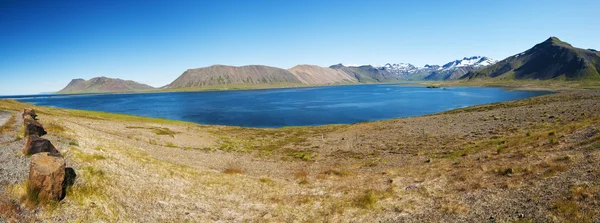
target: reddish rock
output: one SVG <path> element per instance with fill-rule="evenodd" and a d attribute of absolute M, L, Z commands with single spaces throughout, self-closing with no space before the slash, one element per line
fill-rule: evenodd
<path fill-rule="evenodd" d="M 24 109 L 22 116 L 25 119 L 26 116 L 30 116 L 33 120 L 37 120 L 37 115 L 34 110 L 30 108 L 25 108 L 27 109 Z"/>
<path fill-rule="evenodd" d="M 35 135 L 38 136 L 42 136 L 46 134 L 48 134 L 47 133 L 44 128 L 38 121 L 31 119 L 24 119 L 24 135 L 27 136 Z"/>
<path fill-rule="evenodd" d="M 59 151 L 55 148 L 49 140 L 42 138 L 39 137 L 35 135 L 31 135 L 28 139 L 25 147 L 23 151 L 25 155 L 31 155 L 39 153 L 46 152 L 59 156 L 61 156 Z"/>
<path fill-rule="evenodd" d="M 28 187 L 28 193 L 34 197 L 37 197 L 39 201 L 60 200 L 63 196 L 63 182 L 65 178 L 65 162 L 63 158 L 49 153 L 43 152 L 44 153 L 39 153 L 32 156 L 30 164 L 30 169 Z"/>

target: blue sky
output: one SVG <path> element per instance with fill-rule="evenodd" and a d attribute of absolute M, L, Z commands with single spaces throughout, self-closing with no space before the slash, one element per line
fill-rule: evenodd
<path fill-rule="evenodd" d="M 523 51 L 553 35 L 580 48 L 600 48 L 600 16 L 596 11 L 600 6 L 599 0 L 543 1 L 536 0 L 412 1 L 308 1 L 252 1 L 248 0 L 180 1 L 86 1 L 0 0 L 0 95 L 30 94 L 60 90 L 73 78 L 89 78 L 103 76 L 134 80 L 158 87 L 168 84 L 187 69 L 219 64 L 236 65 L 260 64 L 286 68 L 299 64 L 312 64 L 327 66 L 338 63 L 353 64 L 383 64 L 389 62 L 407 62 L 421 66 L 425 64 L 441 64 L 467 56 L 479 55 L 500 59 Z"/>

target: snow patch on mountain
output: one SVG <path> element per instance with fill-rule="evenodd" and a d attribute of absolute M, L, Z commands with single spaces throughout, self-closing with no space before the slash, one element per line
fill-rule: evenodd
<path fill-rule="evenodd" d="M 391 72 L 392 72 L 413 73 L 418 71 L 420 68 L 413 65 L 409 63 L 396 63 L 392 64 L 388 63 L 382 66 L 378 66 L 379 68 L 383 70 L 387 70 Z"/>
<path fill-rule="evenodd" d="M 488 66 L 496 63 L 498 61 L 487 57 L 476 56 L 472 56 L 474 57 L 466 57 L 460 60 L 456 60 L 448 63 L 442 66 L 441 69 L 444 70 L 448 70 L 457 68 L 462 67 L 470 66 L 477 67 Z"/>

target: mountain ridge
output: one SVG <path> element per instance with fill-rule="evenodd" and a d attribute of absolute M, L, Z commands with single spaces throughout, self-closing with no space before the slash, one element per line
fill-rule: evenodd
<path fill-rule="evenodd" d="M 302 84 L 302 82 L 293 74 L 287 70 L 280 68 L 262 65 L 231 66 L 225 65 L 211 65 L 213 66 L 191 69 L 187 70 L 172 82 L 164 87 L 164 89 L 191 88 L 199 88 L 216 85 L 249 84 L 275 84 L 279 83 L 294 84 Z"/>
<path fill-rule="evenodd" d="M 117 78 L 110 78 L 102 76 L 100 77 L 94 77 L 89 80 L 81 79 L 83 78 L 72 79 L 66 87 L 56 93 L 61 94 L 66 94 L 89 93 L 107 93 L 130 92 L 148 91 L 156 89 L 154 87 L 144 84 L 140 83 L 130 80 L 124 80 Z"/>
<path fill-rule="evenodd" d="M 504 80 L 508 79 L 523 80 L 578 80 L 591 79 L 600 80 L 600 53 L 596 51 L 583 49 L 574 47 L 570 44 L 562 41 L 556 37 L 551 37 L 546 40 L 523 52 L 509 57 L 495 64 L 480 70 L 467 73 L 461 79 L 467 80 L 482 79 L 499 79 Z"/>
<path fill-rule="evenodd" d="M 281 87 L 369 83 L 390 83 L 408 80 L 443 81 L 447 80 L 502 79 L 578 80 L 587 79 L 600 80 L 600 52 L 590 49 L 579 49 L 555 37 L 551 37 L 544 41 L 525 51 L 499 61 L 483 56 L 472 56 L 452 61 L 442 65 L 426 65 L 422 67 L 415 66 L 409 63 L 387 63 L 381 66 L 363 65 L 351 65 L 337 64 L 327 67 L 305 64 L 300 64 L 288 69 L 262 65 L 231 66 L 227 65 L 215 65 L 187 70 L 172 82 L 160 88 L 161 91 L 195 90 L 212 89 L 243 89 Z M 57 93 L 91 93 L 114 92 L 132 92 L 158 90 L 150 86 L 130 81 L 100 77 L 88 80 L 80 79 L 74 79 L 62 90 Z"/>

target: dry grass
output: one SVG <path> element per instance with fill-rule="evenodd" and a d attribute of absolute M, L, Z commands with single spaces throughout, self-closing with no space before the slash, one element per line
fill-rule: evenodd
<path fill-rule="evenodd" d="M 65 128 L 62 125 L 55 121 L 50 121 L 52 122 L 42 123 L 44 127 L 44 128 L 48 133 L 53 134 L 60 134 L 64 132 L 65 132 Z"/>
<path fill-rule="evenodd" d="M 237 168 L 226 168 L 223 172 L 223 173 L 228 174 L 241 174 L 245 173 L 245 171 L 241 169 Z"/>
<path fill-rule="evenodd" d="M 85 221 L 125 222 L 136 221 L 158 222 L 257 221 L 273 222 L 296 221 L 407 221 L 434 222 L 489 221 L 489 213 L 494 212 L 499 222 L 516 220 L 511 202 L 521 201 L 519 208 L 528 215 L 521 222 L 575 219 L 583 222 L 600 215 L 594 208 L 599 199 L 600 171 L 594 165 L 600 162 L 600 125 L 598 95 L 566 92 L 544 97 L 467 108 L 430 116 L 346 125 L 298 128 L 262 129 L 199 125 L 138 117 L 38 107 L 41 119 L 54 121 L 65 129 L 61 134 L 53 136 L 66 150 L 67 163 L 75 169 L 79 177 L 67 193 L 66 199 L 53 208 L 43 208 L 35 217 L 48 221 L 60 216 L 66 221 Z M 0 108 L 22 109 L 23 103 L 1 101 Z M 26 188 L 15 188 L 11 193 L 24 195 Z M 557 193 L 545 193 L 546 188 L 556 188 Z"/>
<path fill-rule="evenodd" d="M 0 127 L 0 134 L 10 131 L 16 123 L 16 119 L 14 115 L 13 115 L 1 126 Z"/>

